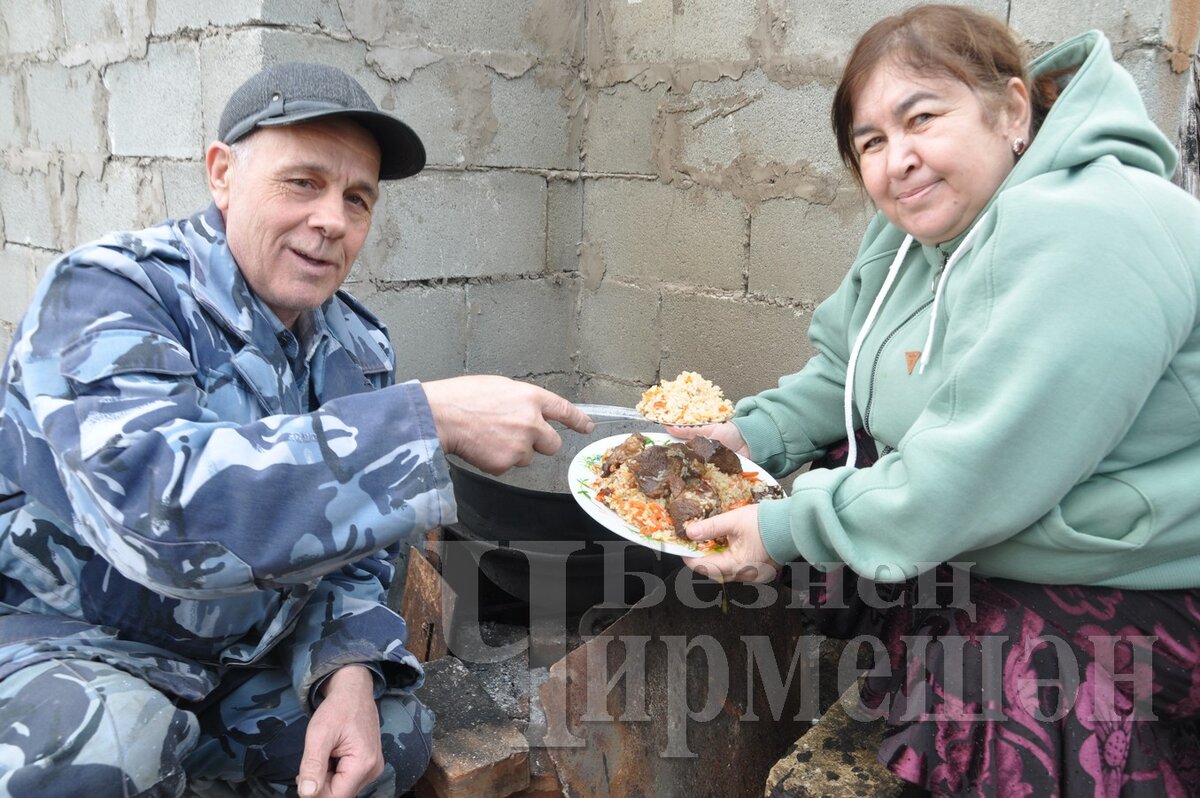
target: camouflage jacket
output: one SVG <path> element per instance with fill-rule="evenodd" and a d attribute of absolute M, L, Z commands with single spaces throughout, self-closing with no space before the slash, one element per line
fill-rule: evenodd
<path fill-rule="evenodd" d="M 410 534 L 455 520 L 448 471 L 423 391 L 417 383 L 393 384 L 394 357 L 383 325 L 344 292 L 302 319 L 303 334 L 294 337 L 249 291 L 225 242 L 222 216 L 212 207 L 190 219 L 107 237 L 66 254 L 51 266 L 16 333 L 0 381 L 0 602 L 0 676 L 65 649 L 127 669 L 176 697 L 193 700 L 208 694 L 230 666 L 277 666 L 287 670 L 306 705 L 321 679 L 348 662 L 374 663 L 379 688 L 415 688 L 422 677 L 419 664 L 405 648 L 405 622 L 384 604 L 398 545 Z"/>

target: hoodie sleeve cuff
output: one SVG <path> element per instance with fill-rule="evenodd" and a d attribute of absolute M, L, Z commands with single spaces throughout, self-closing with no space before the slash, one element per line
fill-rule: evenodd
<path fill-rule="evenodd" d="M 784 443 L 780 431 L 768 414 L 759 412 L 749 415 L 736 417 L 731 421 L 737 428 L 746 442 L 750 455 L 750 459 L 757 463 L 762 463 L 784 453 Z"/>
<path fill-rule="evenodd" d="M 791 533 L 790 510 L 790 499 L 772 499 L 758 503 L 758 532 L 769 557 L 776 562 L 782 564 L 799 558 L 800 553 Z"/>

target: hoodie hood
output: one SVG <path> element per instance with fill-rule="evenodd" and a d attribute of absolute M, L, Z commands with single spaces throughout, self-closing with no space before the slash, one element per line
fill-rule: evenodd
<path fill-rule="evenodd" d="M 1047 172 L 1083 166 L 1105 156 L 1113 156 L 1125 165 L 1168 178 L 1174 173 L 1179 157 L 1170 142 L 1149 117 L 1137 86 L 1128 72 L 1113 60 L 1110 43 L 1101 32 L 1093 30 L 1067 40 L 1031 62 L 1029 70 L 1032 77 L 1071 69 L 1059 78 L 1061 92 L 1032 142 L 1000 190 Z"/>
<path fill-rule="evenodd" d="M 917 369 L 922 374 L 932 354 L 939 311 L 947 281 L 955 265 L 971 250 L 981 219 L 989 213 L 997 198 L 1006 190 L 1047 173 L 1081 167 L 1104 157 L 1114 157 L 1125 165 L 1167 178 L 1174 172 L 1178 159 L 1175 149 L 1149 117 L 1136 84 L 1127 71 L 1114 61 L 1108 40 L 1101 32 L 1092 30 L 1061 43 L 1029 64 L 1030 77 L 1062 72 L 1057 79 L 1061 91 L 1027 150 L 970 227 L 950 241 L 920 247 L 924 258 L 931 264 L 941 263 L 934 286 L 934 295 L 927 334 Z M 884 282 L 852 346 L 847 364 L 843 408 L 848 443 L 847 466 L 856 464 L 853 387 L 858 356 L 875 319 L 915 240 L 907 234 L 898 248 Z"/>

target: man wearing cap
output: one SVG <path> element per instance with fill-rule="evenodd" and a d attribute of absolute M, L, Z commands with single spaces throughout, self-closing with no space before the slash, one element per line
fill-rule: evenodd
<path fill-rule="evenodd" d="M 359 84 L 339 69 L 284 63 L 255 75 L 231 96 L 205 160 L 213 205 L 191 218 L 105 237 L 66 254 L 51 266 L 14 338 L 0 387 L 0 795 L 180 795 L 186 787 L 203 794 L 394 795 L 412 785 L 428 763 L 432 716 L 412 694 L 422 681 L 422 667 L 405 648 L 405 622 L 384 604 L 395 554 L 410 535 L 454 520 L 455 507 L 444 456 L 452 452 L 494 474 L 556 450 L 561 443 L 548 420 L 586 431 L 592 422 L 568 401 L 537 387 L 495 376 L 394 384 L 394 355 L 382 323 L 340 289 L 368 233 L 381 180 L 407 177 L 424 168 L 424 148 L 412 129 L 378 109 Z"/>

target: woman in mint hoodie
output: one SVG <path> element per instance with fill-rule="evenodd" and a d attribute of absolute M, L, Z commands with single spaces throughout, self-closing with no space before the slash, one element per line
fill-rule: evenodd
<path fill-rule="evenodd" d="M 688 562 L 715 579 L 768 579 L 788 562 L 791 576 L 813 581 L 814 618 L 828 633 L 876 635 L 887 655 L 863 687 L 864 700 L 890 719 L 880 760 L 902 777 L 945 795 L 1177 795 L 1198 789 L 1200 762 L 1195 736 L 1200 698 L 1200 203 L 1168 182 L 1178 157 L 1146 113 L 1134 84 L 1098 31 L 1072 38 L 1028 65 L 1004 24 L 967 8 L 925 5 L 879 22 L 855 46 L 834 99 L 833 124 L 842 158 L 879 210 L 840 289 L 814 313 L 810 335 L 819 354 L 776 388 L 741 401 L 733 422 L 703 430 L 781 475 L 830 454 L 839 440 L 848 440 L 847 460 L 797 476 L 790 496 L 693 523 L 690 538 L 728 538 L 729 551 Z M 944 585 L 936 603 L 925 590 L 932 576 Z"/>

